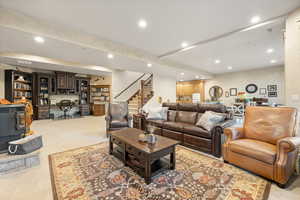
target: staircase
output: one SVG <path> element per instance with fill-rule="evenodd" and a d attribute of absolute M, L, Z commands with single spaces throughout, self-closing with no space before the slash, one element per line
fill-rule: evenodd
<path fill-rule="evenodd" d="M 128 103 L 129 114 L 134 114 L 138 113 L 139 109 L 143 107 L 153 96 L 153 74 L 151 74 L 151 75 L 148 79 L 144 80 L 141 80 L 140 85 L 141 83 L 140 89 L 127 101 Z"/>
<path fill-rule="evenodd" d="M 114 98 L 115 100 L 122 95 L 122 94 L 127 92 L 131 92 L 132 95 L 127 98 L 129 113 L 131 115 L 138 113 L 139 109 L 143 107 L 153 96 L 154 92 L 153 91 L 153 74 L 144 74 L 127 87 Z"/>

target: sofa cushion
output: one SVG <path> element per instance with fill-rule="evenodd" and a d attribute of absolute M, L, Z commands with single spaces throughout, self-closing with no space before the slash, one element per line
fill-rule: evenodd
<path fill-rule="evenodd" d="M 187 123 L 191 124 L 195 124 L 197 115 L 197 112 L 191 112 L 183 111 L 179 111 L 178 110 L 177 115 L 176 121 L 179 122 Z"/>
<path fill-rule="evenodd" d="M 275 161 L 276 157 L 276 146 L 272 144 L 256 140 L 248 139 L 240 139 L 232 141 L 229 143 L 229 147 L 232 152 L 238 153 L 251 158 L 273 165 Z"/>
<path fill-rule="evenodd" d="M 198 112 L 203 113 L 205 113 L 207 111 L 211 111 L 221 113 L 225 113 L 226 111 L 227 110 L 225 105 L 219 104 L 198 104 Z"/>
<path fill-rule="evenodd" d="M 203 128 L 208 131 L 212 131 L 210 130 L 219 123 L 225 120 L 225 116 L 223 116 L 218 113 L 217 113 L 210 111 L 206 111 L 198 120 L 196 124 L 196 126 Z"/>
<path fill-rule="evenodd" d="M 147 120 L 148 124 L 158 127 L 162 128 L 163 126 L 163 122 L 164 124 L 165 120 Z"/>
<path fill-rule="evenodd" d="M 119 120 L 112 120 L 110 123 L 110 127 L 113 128 L 127 127 L 128 125 L 128 121 L 125 119 L 121 119 Z"/>
<path fill-rule="evenodd" d="M 163 128 L 166 129 L 170 130 L 179 131 L 179 132 L 183 131 L 183 129 L 184 123 L 176 122 L 167 121 L 163 123 Z"/>
<path fill-rule="evenodd" d="M 179 103 L 178 106 L 178 110 L 183 111 L 197 112 L 198 110 L 198 104 L 194 103 Z"/>
<path fill-rule="evenodd" d="M 212 136 L 211 137 L 211 132 L 204 129 L 200 127 L 195 126 L 197 125 L 185 124 L 183 127 L 183 132 L 191 135 L 207 138 L 211 138 Z"/>
<path fill-rule="evenodd" d="M 168 107 L 170 111 L 171 110 L 177 110 L 177 108 L 178 104 L 176 103 L 163 103 L 162 106 L 164 107 Z"/>
<path fill-rule="evenodd" d="M 177 114 L 177 111 L 169 110 L 168 113 L 168 121 L 170 121 L 175 122 Z"/>

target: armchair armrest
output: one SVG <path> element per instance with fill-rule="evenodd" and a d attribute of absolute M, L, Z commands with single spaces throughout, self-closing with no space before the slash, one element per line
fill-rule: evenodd
<path fill-rule="evenodd" d="M 290 176 L 294 173 L 295 169 L 295 164 L 298 156 L 297 151 L 298 153 L 298 148 L 300 145 L 300 137 L 287 137 L 277 141 L 276 147 L 277 149 L 277 156 L 275 164 L 275 167 L 274 180 L 284 186 L 287 182 Z"/>
<path fill-rule="evenodd" d="M 291 152 L 297 149 L 300 145 L 300 137 L 285 137 L 287 138 L 280 139 L 277 143 L 277 150 L 278 154 L 280 152 L 284 152 L 286 153 Z"/>
<path fill-rule="evenodd" d="M 225 128 L 231 127 L 233 124 L 234 126 L 235 120 L 227 120 L 218 124 L 214 127 L 213 126 L 212 132 L 218 132 L 223 133 Z"/>
<path fill-rule="evenodd" d="M 227 140 L 226 138 L 226 143 L 230 141 L 239 139 L 243 137 L 243 131 L 244 131 L 242 127 L 234 127 L 230 128 L 225 128 L 224 131 L 225 136 L 226 134 Z"/>

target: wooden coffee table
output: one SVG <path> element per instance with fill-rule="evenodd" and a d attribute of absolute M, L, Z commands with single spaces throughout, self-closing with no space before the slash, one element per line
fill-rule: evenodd
<path fill-rule="evenodd" d="M 154 144 L 149 144 L 145 142 L 141 142 L 138 140 L 139 136 L 144 131 L 137 129 L 133 128 L 129 128 L 111 132 L 109 142 L 109 153 L 114 155 L 124 162 L 125 166 L 129 166 L 137 172 L 141 176 L 145 179 L 146 184 L 149 184 L 151 182 L 151 178 L 164 170 L 169 169 L 174 170 L 176 165 L 175 150 L 176 145 L 181 142 L 161 136 L 156 135 L 158 141 Z M 170 154 L 170 159 L 162 158 Z"/>

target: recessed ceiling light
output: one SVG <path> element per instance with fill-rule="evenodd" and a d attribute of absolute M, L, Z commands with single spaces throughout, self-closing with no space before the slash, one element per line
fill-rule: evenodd
<path fill-rule="evenodd" d="M 275 59 L 271 60 L 270 59 L 270 63 L 277 63 L 277 60 L 273 60 Z"/>
<path fill-rule="evenodd" d="M 201 78 L 197 75 L 194 77 L 197 79 Z"/>
<path fill-rule="evenodd" d="M 183 72 L 179 74 L 183 76 L 185 74 Z"/>
<path fill-rule="evenodd" d="M 274 52 L 274 49 L 270 48 L 269 49 L 268 48 L 266 52 L 270 54 Z"/>
<path fill-rule="evenodd" d="M 150 63 L 147 64 L 148 67 L 152 67 L 152 64 Z"/>
<path fill-rule="evenodd" d="M 221 62 L 218 58 L 216 61 L 215 59 L 215 64 L 217 64 L 221 63 Z"/>
<path fill-rule="evenodd" d="M 45 42 L 44 38 L 39 36 L 35 36 L 34 39 L 37 43 L 44 43 Z"/>
<path fill-rule="evenodd" d="M 138 26 L 143 29 L 147 27 L 147 21 L 143 19 L 140 19 L 138 22 Z"/>
<path fill-rule="evenodd" d="M 261 19 L 259 16 L 253 16 L 251 19 L 251 23 L 254 24 L 258 23 Z"/>
<path fill-rule="evenodd" d="M 114 57 L 114 55 L 110 53 L 107 55 L 108 60 L 109 59 L 113 59 Z"/>
<path fill-rule="evenodd" d="M 228 66 L 227 68 L 228 70 L 232 70 L 232 66 Z"/>
<path fill-rule="evenodd" d="M 184 48 L 188 46 L 188 43 L 186 42 L 182 42 L 181 45 L 182 48 Z"/>

